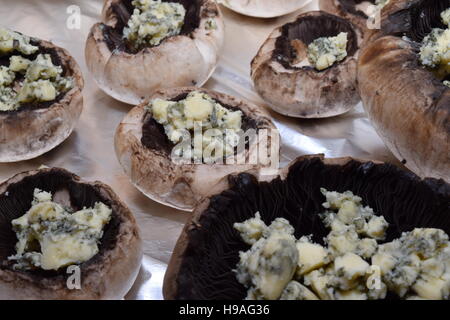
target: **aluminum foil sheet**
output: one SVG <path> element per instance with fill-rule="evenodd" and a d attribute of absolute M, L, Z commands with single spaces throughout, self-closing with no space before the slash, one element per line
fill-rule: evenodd
<path fill-rule="evenodd" d="M 65 168 L 88 180 L 99 180 L 111 186 L 136 216 L 144 243 L 144 257 L 140 273 L 133 287 L 124 299 L 162 299 L 162 284 L 165 270 L 178 237 L 189 214 L 159 204 L 147 198 L 132 186 L 116 159 L 113 144 L 113 137 L 117 125 L 132 106 L 116 101 L 102 92 L 96 85 L 85 64 L 84 53 L 85 41 L 91 26 L 99 20 L 103 0 L 1 0 L 0 19 L 2 25 L 29 35 L 52 41 L 57 45 L 66 48 L 77 61 L 83 71 L 85 82 L 84 95 L 84 109 L 75 131 L 64 143 L 48 153 L 35 159 L 11 164 L 0 164 L 0 182 L 17 173 L 36 168 L 43 164 Z M 280 132 L 282 141 L 281 166 L 300 155 L 322 153 L 329 157 L 349 156 L 399 163 L 386 148 L 372 127 L 360 103 L 353 111 L 340 116 L 318 120 L 305 120 L 290 118 L 270 112 Z M 253 89 L 250 77 L 250 62 L 268 35 L 274 28 L 294 19 L 299 13 L 318 9 L 317 1 L 313 0 L 299 11 L 280 18 L 260 19 L 242 16 L 222 6 L 226 27 L 225 43 L 217 68 L 205 87 L 240 97 L 264 107 L 264 103 Z M 71 20 L 76 13 L 80 12 L 79 29 L 76 20 Z"/>

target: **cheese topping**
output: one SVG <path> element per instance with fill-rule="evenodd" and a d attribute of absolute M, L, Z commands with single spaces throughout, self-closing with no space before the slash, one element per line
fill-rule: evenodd
<path fill-rule="evenodd" d="M 211 162 L 222 157 L 232 155 L 240 139 L 239 133 L 241 129 L 242 119 L 242 111 L 231 111 L 215 101 L 208 95 L 197 91 L 193 91 L 188 94 L 186 98 L 179 101 L 171 101 L 160 99 L 156 99 L 151 102 L 148 107 L 156 121 L 164 126 L 165 132 L 170 141 L 175 144 L 190 139 L 194 148 L 184 149 L 175 149 L 176 155 L 187 159 L 202 160 L 206 162 Z M 198 131 L 191 140 L 191 133 L 198 129 Z"/>
<path fill-rule="evenodd" d="M 26 55 L 35 53 L 38 49 L 38 47 L 30 44 L 30 38 L 17 32 L 12 31 L 5 28 L 0 28 L 0 54 L 11 53 L 9 52 L 17 51 Z"/>
<path fill-rule="evenodd" d="M 337 36 L 333 37 L 323 37 L 316 39 L 308 45 L 307 52 L 308 59 L 311 64 L 318 70 L 323 70 L 330 67 L 337 62 L 342 61 L 347 55 L 346 46 L 347 48 L 347 38 L 348 34 L 344 32 L 340 32 Z"/>
<path fill-rule="evenodd" d="M 439 79 L 443 79 L 450 75 L 450 28 L 445 29 L 435 28 L 423 39 L 420 50 L 419 59 L 422 64 L 432 70 Z M 450 8 L 441 13 L 442 22 L 448 26 L 450 22 Z"/>
<path fill-rule="evenodd" d="M 180 3 L 170 2 L 161 2 L 161 0 L 134 0 L 132 3 L 134 10 L 123 32 L 123 36 L 131 42 L 137 50 L 145 45 L 159 45 L 165 38 L 179 34 L 184 23 L 184 19 L 186 12 L 184 7 Z"/>
<path fill-rule="evenodd" d="M 310 236 L 305 236 L 297 240 L 293 237 L 294 230 L 287 220 L 278 217 L 269 227 L 262 221 L 259 213 L 244 222 L 234 224 L 234 228 L 241 233 L 242 240 L 252 246 L 248 251 L 239 253 L 240 259 L 236 271 L 237 280 L 248 289 L 247 299 L 286 299 L 291 300 L 332 299 L 363 300 L 385 298 L 388 290 L 395 293 L 401 298 L 436 299 L 450 299 L 450 246 L 449 237 L 441 229 L 419 228 L 403 233 L 401 237 L 389 243 L 379 244 L 386 236 L 388 224 L 384 217 L 376 215 L 370 207 L 362 205 L 362 199 L 349 191 L 342 193 L 321 190 L 327 200 L 322 206 L 327 210 L 319 215 L 330 232 L 324 241 L 327 246 L 313 243 Z M 266 259 L 261 258 L 267 247 L 271 248 L 269 257 L 290 257 L 283 259 L 278 258 Z M 377 285 L 372 285 L 371 276 L 374 271 L 379 270 L 376 280 Z M 298 257 L 295 266 L 291 263 L 294 257 Z M 297 254 L 292 250 L 294 244 L 297 250 Z M 268 285 L 272 286 L 270 291 Z"/>
<path fill-rule="evenodd" d="M 63 71 L 61 67 L 54 65 L 49 54 L 38 54 L 33 61 L 20 55 L 12 55 L 9 59 L 9 66 L 4 65 L 0 66 L 0 111 L 10 111 L 19 109 L 22 104 L 26 103 L 51 101 L 55 99 L 59 93 L 67 91 L 74 86 L 72 77 L 65 77 L 61 76 Z M 29 44 L 29 38 L 9 30 L 0 28 L 0 53 L 11 53 L 15 50 L 23 54 L 31 54 L 38 50 L 38 48 Z M 13 43 L 11 49 L 9 46 L 9 39 Z"/>
<path fill-rule="evenodd" d="M 103 203 L 97 201 L 93 208 L 84 208 L 76 212 L 72 212 L 58 203 L 52 201 L 52 194 L 35 188 L 34 193 L 34 199 L 31 207 L 26 214 L 12 221 L 12 225 L 18 239 L 16 246 L 16 254 L 7 259 L 15 261 L 14 268 L 24 270 L 39 268 L 46 270 L 55 270 L 69 265 L 82 263 L 92 258 L 99 251 L 98 244 L 103 234 L 103 228 L 110 221 L 112 210 Z"/>

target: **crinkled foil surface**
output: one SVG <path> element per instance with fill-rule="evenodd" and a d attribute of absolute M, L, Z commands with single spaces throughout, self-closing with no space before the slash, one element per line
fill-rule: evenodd
<path fill-rule="evenodd" d="M 81 67 L 85 80 L 83 112 L 75 130 L 67 140 L 55 149 L 44 155 L 32 160 L 9 164 L 0 164 L 0 182 L 17 173 L 36 168 L 43 164 L 65 168 L 88 180 L 98 180 L 110 185 L 136 216 L 144 243 L 144 257 L 140 273 L 133 287 L 124 299 L 162 299 L 162 283 L 166 267 L 188 214 L 159 204 L 147 198 L 132 186 L 116 159 L 113 144 L 113 137 L 117 125 L 132 106 L 116 101 L 102 92 L 97 86 L 86 67 L 84 56 L 85 41 L 91 26 L 100 19 L 103 0 L 2 0 L 0 4 L 0 24 L 28 35 L 48 40 L 68 50 Z M 350 156 L 399 163 L 386 148 L 374 130 L 360 104 L 352 111 L 340 116 L 322 120 L 305 120 L 285 117 L 271 112 L 274 121 L 280 132 L 282 145 L 281 156 L 282 166 L 299 155 L 323 153 L 328 157 Z M 314 0 L 299 11 L 283 17 L 270 19 L 259 19 L 242 16 L 221 6 L 226 26 L 225 42 L 217 68 L 205 87 L 244 98 L 263 107 L 264 103 L 253 89 L 250 77 L 250 62 L 263 42 L 274 28 L 294 19 L 299 13 L 317 9 L 318 4 Z M 80 9 L 81 21 L 79 30 L 68 28 L 67 22 L 74 10 Z"/>

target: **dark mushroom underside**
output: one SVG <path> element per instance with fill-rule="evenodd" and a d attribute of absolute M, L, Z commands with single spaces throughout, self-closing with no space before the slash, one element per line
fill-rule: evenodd
<path fill-rule="evenodd" d="M 175 145 L 170 141 L 165 133 L 163 125 L 159 124 L 151 115 L 149 112 L 146 112 L 143 121 L 141 143 L 147 148 L 161 152 L 166 155 L 170 155 L 172 150 Z M 244 114 L 242 118 L 242 130 L 245 131 L 249 129 L 257 129 L 259 124 L 255 120 L 250 118 Z M 216 101 L 229 110 L 236 111 L 241 109 L 225 104 L 220 101 Z M 179 101 L 187 97 L 188 93 L 184 93 L 170 100 L 173 101 Z"/>
<path fill-rule="evenodd" d="M 392 35 L 401 36 L 405 35 L 414 41 L 421 42 L 425 36 L 431 32 L 433 28 L 440 28 L 445 29 L 446 27 L 441 20 L 440 14 L 446 9 L 450 7 L 450 0 L 433 0 L 435 1 L 424 0 L 416 1 L 412 5 L 407 8 L 395 12 L 389 15 L 386 21 L 383 21 L 382 32 L 385 35 Z"/>
<path fill-rule="evenodd" d="M 132 0 L 124 0 L 117 3 L 113 3 L 111 9 L 117 18 L 117 23 L 114 27 L 103 25 L 103 31 L 106 43 L 111 51 L 118 49 L 128 53 L 136 53 L 137 51 L 133 47 L 126 44 L 122 36 L 124 27 L 126 26 L 130 17 L 133 12 Z M 200 25 L 200 9 L 205 0 L 162 0 L 162 2 L 174 2 L 182 4 L 186 11 L 186 13 L 183 26 L 180 33 L 182 35 L 187 35 L 194 31 Z"/>
<path fill-rule="evenodd" d="M 8 195 L 4 193 L 0 195 L 0 269 L 12 269 L 12 262 L 7 260 L 7 257 L 15 253 L 15 246 L 17 239 L 11 225 L 11 221 L 23 215 L 30 209 L 33 198 L 33 192 L 35 188 L 51 192 L 54 194 L 59 191 L 67 190 L 70 196 L 71 207 L 76 210 L 80 210 L 84 207 L 93 207 L 96 202 L 102 202 L 111 208 L 113 204 L 110 200 L 103 197 L 98 187 L 76 181 L 76 176 L 64 170 L 55 168 L 48 171 L 43 171 L 31 176 L 28 176 L 16 183 L 9 185 L 7 189 Z M 80 265 L 82 270 L 88 266 L 99 262 L 104 252 L 113 249 L 116 245 L 120 219 L 116 212 L 113 209 L 111 221 L 104 227 L 104 234 L 99 245 L 99 253 L 89 260 Z M 26 273 L 38 280 L 44 278 L 59 281 L 66 278 L 66 268 L 60 268 L 58 271 L 38 269 L 30 271 L 16 271 Z"/>
<path fill-rule="evenodd" d="M 344 166 L 326 165 L 318 157 L 300 161 L 293 165 L 286 180 L 277 179 L 269 183 L 257 183 L 252 175 L 244 174 L 230 178 L 231 188 L 212 198 L 209 206 L 199 219 L 200 225 L 189 231 L 187 248 L 183 255 L 177 280 L 177 290 L 175 298 L 182 299 L 244 299 L 247 291 L 237 280 L 233 272 L 239 260 L 238 252 L 250 248 L 241 239 L 238 232 L 233 229 L 233 223 L 243 221 L 255 215 L 258 210 L 267 225 L 277 217 L 286 218 L 294 226 L 296 238 L 313 233 L 313 240 L 323 244 L 323 239 L 329 232 L 323 225 L 318 215 L 324 210 L 321 204 L 326 200 L 319 189 L 324 188 L 341 192 L 349 190 L 363 198 L 363 203 L 373 208 L 376 213 L 384 215 L 390 224 L 386 241 L 399 237 L 402 232 L 411 230 L 415 227 L 434 227 L 443 229 L 450 235 L 450 209 L 449 204 L 450 186 L 442 181 L 431 179 L 420 181 L 416 176 L 400 170 L 389 164 L 378 165 L 353 161 Z M 396 298 L 393 294 L 387 298 Z"/>
<path fill-rule="evenodd" d="M 314 15 L 304 16 L 291 23 L 284 25 L 281 30 L 281 34 L 276 41 L 272 57 L 282 64 L 287 69 L 297 69 L 291 65 L 292 61 L 296 58 L 296 54 L 295 50 L 291 44 L 291 41 L 296 39 L 301 41 L 307 46 L 316 39 L 322 37 L 330 37 L 338 35 L 341 32 L 348 32 L 347 56 L 352 56 L 358 49 L 358 45 L 357 36 L 353 26 L 349 21 L 333 15 L 322 12 L 320 15 Z M 306 69 L 314 69 L 311 67 L 305 66 Z"/>
<path fill-rule="evenodd" d="M 39 42 L 31 40 L 30 42 L 31 44 L 39 47 L 39 49 L 36 53 L 29 55 L 25 55 L 20 53 L 16 51 L 5 54 L 0 56 L 0 66 L 9 66 L 9 61 L 10 57 L 15 55 L 19 55 L 30 60 L 34 60 L 39 54 L 49 54 L 51 58 L 52 62 L 55 66 L 61 66 L 62 70 L 62 76 L 71 76 L 71 72 L 67 68 L 67 66 L 63 64 L 60 58 L 56 49 L 54 48 L 43 47 L 39 45 Z M 12 114 L 27 110 L 41 109 L 50 107 L 51 105 L 60 101 L 64 96 L 66 92 L 60 92 L 55 99 L 51 101 L 26 103 L 21 104 L 20 108 L 16 110 L 8 111 L 0 111 L 0 115 L 3 114 Z M 16 81 L 23 81 L 25 76 L 16 72 Z"/>

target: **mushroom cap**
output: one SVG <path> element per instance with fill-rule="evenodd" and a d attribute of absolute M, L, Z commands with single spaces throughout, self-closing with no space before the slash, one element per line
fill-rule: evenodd
<path fill-rule="evenodd" d="M 72 132 L 80 116 L 83 106 L 82 90 L 84 85 L 84 81 L 79 67 L 75 60 L 71 57 L 67 50 L 56 46 L 48 41 L 34 39 L 41 50 L 49 52 L 58 59 L 66 75 L 74 78 L 74 87 L 68 91 L 64 93 L 54 101 L 41 103 L 37 106 L 25 106 L 13 111 L 0 111 L 0 162 L 13 162 L 30 159 L 34 158 L 43 154 L 54 148 L 64 141 Z"/>
<path fill-rule="evenodd" d="M 102 14 L 103 22 L 97 23 L 92 27 L 87 39 L 85 50 L 85 54 L 87 66 L 100 88 L 106 93 L 116 99 L 131 104 L 137 104 L 149 97 L 158 89 L 165 88 L 196 85 L 200 86 L 207 81 L 215 69 L 218 58 L 218 53 L 222 47 L 224 36 L 224 28 L 222 16 L 218 6 L 214 0 L 173 0 L 193 9 L 187 11 L 187 15 L 192 21 L 186 22 L 180 34 L 164 39 L 159 45 L 146 47 L 138 52 L 131 52 L 125 48 L 122 38 L 122 31 L 130 16 L 129 0 L 105 0 Z M 216 27 L 211 29 L 207 26 L 212 20 Z"/>
<path fill-rule="evenodd" d="M 202 198 L 216 191 L 226 184 L 225 176 L 246 170 L 253 169 L 257 170 L 263 166 L 258 162 L 254 164 L 249 163 L 241 164 L 221 164 L 217 163 L 209 164 L 196 164 L 192 163 L 184 164 L 174 163 L 171 159 L 171 151 L 173 147 L 168 140 L 161 125 L 154 121 L 150 114 L 145 108 L 147 101 L 130 110 L 118 127 L 115 136 L 115 147 L 116 155 L 125 172 L 138 190 L 153 200 L 180 210 L 191 211 Z M 170 100 L 174 100 L 185 95 L 194 90 L 206 93 L 224 106 L 229 106 L 241 110 L 251 125 L 258 129 L 276 129 L 266 112 L 254 105 L 228 95 L 209 90 L 192 87 L 185 87 L 157 91 L 150 99 L 160 98 Z M 256 156 L 258 152 L 258 144 L 251 140 L 245 154 L 249 157 Z M 143 128 L 148 131 L 143 133 Z"/>
<path fill-rule="evenodd" d="M 0 184 L 0 299 L 122 299 L 131 287 L 139 271 L 142 255 L 142 245 L 135 219 L 131 212 L 110 187 L 100 182 L 85 182 L 75 175 L 61 168 L 48 168 L 20 173 Z M 57 271 L 36 270 L 32 271 L 16 271 L 5 262 L 7 257 L 14 253 L 14 245 L 17 240 L 11 226 L 11 220 L 20 217 L 30 208 L 33 197 L 33 191 L 35 187 L 58 194 L 78 210 L 85 207 L 93 206 L 95 202 L 102 201 L 112 209 L 112 220 L 104 227 L 104 234 L 99 245 L 99 252 L 89 260 L 79 265 L 81 278 L 81 290 L 71 290 L 67 288 L 67 278 L 71 275 L 65 272 L 67 268 L 61 268 Z"/>
<path fill-rule="evenodd" d="M 228 8 L 234 11 L 247 16 L 265 18 L 271 18 L 281 16 L 295 11 L 303 7 L 312 1 L 310 0 L 241 0 L 225 0 L 220 2 L 222 4 Z"/>
<path fill-rule="evenodd" d="M 229 185 L 220 193 L 203 201 L 195 210 L 186 224 L 178 240 L 164 278 L 163 293 L 165 299 L 245 299 L 246 289 L 236 279 L 235 269 L 239 259 L 239 251 L 249 250 L 249 246 L 242 241 L 239 234 L 233 227 L 233 223 L 243 221 L 253 217 L 258 210 L 264 223 L 268 224 L 278 217 L 286 218 L 295 229 L 295 238 L 312 234 L 312 241 L 323 244 L 323 239 L 329 233 L 317 215 L 325 210 L 321 205 L 325 200 L 319 188 L 341 192 L 349 190 L 363 199 L 363 203 L 373 208 L 375 213 L 383 215 L 391 225 L 387 230 L 387 242 L 400 236 L 402 232 L 409 231 L 416 227 L 431 227 L 440 228 L 450 235 L 449 207 L 450 185 L 441 180 L 431 179 L 422 180 L 413 174 L 399 169 L 392 165 L 378 162 L 357 160 L 350 158 L 325 159 L 321 155 L 301 157 L 295 160 L 287 167 L 280 170 L 280 176 L 268 181 L 254 176 L 252 172 L 229 177 Z"/>
<path fill-rule="evenodd" d="M 355 106 L 360 100 L 357 89 L 356 78 L 357 59 L 359 52 L 359 46 L 361 39 L 360 31 L 349 22 L 339 17 L 320 11 L 313 11 L 299 15 L 294 22 L 286 24 L 279 28 L 275 29 L 264 43 L 251 63 L 251 76 L 256 90 L 259 94 L 269 105 L 275 111 L 284 115 L 302 118 L 318 118 L 334 116 L 347 112 Z M 290 65 L 292 52 L 290 40 L 299 40 L 306 48 L 315 38 L 333 36 L 337 35 L 337 31 L 348 32 L 349 36 L 347 47 L 348 56 L 343 60 L 324 70 L 318 71 L 312 66 L 294 67 Z"/>
<path fill-rule="evenodd" d="M 421 177 L 429 177 L 442 178 L 450 182 L 450 90 L 420 63 L 418 55 L 421 40 L 433 28 L 443 26 L 439 18 L 435 19 L 448 5 L 448 0 L 431 2 L 415 0 L 411 1 L 391 1 L 383 12 L 381 30 L 372 34 L 370 41 L 361 54 L 358 66 L 358 80 L 361 98 L 365 109 L 376 130 L 392 153 L 411 170 Z M 406 36 L 411 40 L 403 40 L 402 35 Z"/>

